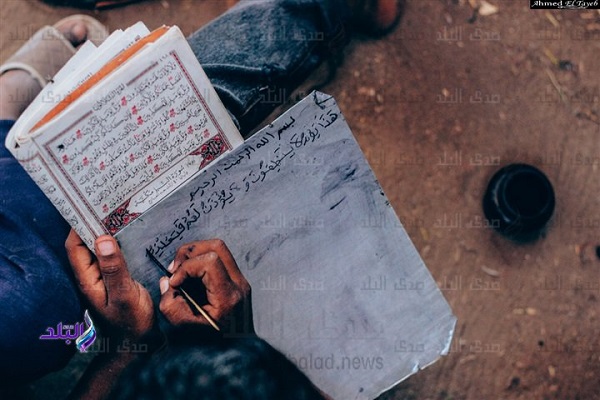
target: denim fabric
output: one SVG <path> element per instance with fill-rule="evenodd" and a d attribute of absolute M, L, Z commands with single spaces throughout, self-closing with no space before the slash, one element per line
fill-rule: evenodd
<path fill-rule="evenodd" d="M 13 382 L 17 379 L 31 379 L 64 366 L 73 353 L 74 346 L 68 346 L 62 341 L 41 341 L 38 336 L 46 333 L 46 327 L 56 327 L 57 323 L 73 324 L 82 320 L 82 313 L 76 287 L 73 283 L 64 248 L 64 242 L 69 230 L 68 225 L 18 163 L 4 147 L 0 146 L 0 358 L 0 381 Z M 0 139 L 3 144 L 7 133 L 12 125 L 13 121 L 0 121 Z"/>
<path fill-rule="evenodd" d="M 345 44 L 345 24 L 351 15 L 344 0 L 243 0 L 226 13 L 188 38 L 190 45 L 222 100 L 238 124 L 244 137 L 275 108 L 326 58 L 339 46 Z"/>
<path fill-rule="evenodd" d="M 29 380 L 62 367 L 73 353 L 74 346 L 68 346 L 62 341 L 39 340 L 39 336 L 45 333 L 47 327 L 54 327 L 60 322 L 71 324 L 82 320 L 82 309 L 63 246 L 70 228 L 47 199 L 2 145 L 0 149 L 0 361 L 0 381 Z M 342 22 L 347 15 L 343 0 L 246 0 L 189 37 L 190 44 L 225 105 L 245 135 L 284 100 L 280 94 L 287 95 L 319 65 L 327 55 L 331 41 L 339 36 L 343 28 Z M 13 122 L 0 120 L 0 140 L 2 144 Z"/>

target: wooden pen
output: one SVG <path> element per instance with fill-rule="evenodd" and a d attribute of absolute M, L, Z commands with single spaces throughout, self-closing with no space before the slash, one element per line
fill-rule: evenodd
<path fill-rule="evenodd" d="M 214 320 L 210 317 L 206 311 L 202 309 L 198 303 L 188 294 L 182 286 L 177 289 L 180 290 L 183 295 L 190 304 L 204 317 L 215 330 L 220 331 L 220 329 Z M 170 278 L 172 275 L 172 273 L 166 269 L 154 255 L 149 250 L 145 250 L 147 255 L 153 262 L 156 265 L 166 274 L 166 276 Z"/>

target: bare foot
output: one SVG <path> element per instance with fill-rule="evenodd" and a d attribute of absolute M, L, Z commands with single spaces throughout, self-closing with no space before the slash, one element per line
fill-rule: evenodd
<path fill-rule="evenodd" d="M 391 31 L 399 21 L 401 16 L 405 0 L 346 0 L 353 16 L 350 22 L 352 26 L 357 32 L 377 37 L 382 36 Z"/>
<path fill-rule="evenodd" d="M 396 23 L 398 16 L 398 0 L 378 0 L 377 3 L 377 11 L 375 17 L 376 23 L 380 30 L 385 31 L 391 28 Z"/>
<path fill-rule="evenodd" d="M 0 75 L 0 120 L 16 120 L 39 93 L 42 88 L 37 80 L 34 79 L 28 72 L 21 70 L 10 70 Z M 86 40 L 87 30 L 84 23 L 76 21 L 70 21 L 57 26 L 56 27 L 75 48 L 80 45 Z"/>

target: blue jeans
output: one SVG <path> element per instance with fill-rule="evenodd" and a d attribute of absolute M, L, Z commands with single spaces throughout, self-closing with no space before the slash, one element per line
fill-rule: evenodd
<path fill-rule="evenodd" d="M 46 333 L 46 327 L 56 327 L 58 323 L 73 324 L 82 320 L 83 307 L 64 251 L 64 242 L 70 228 L 43 194 L 5 148 L 0 146 L 0 357 L 0 376 L 8 382 L 28 381 L 63 367 L 73 354 L 75 347 L 56 340 L 40 340 L 39 336 Z M 244 136 L 285 99 L 280 94 L 287 95 L 321 63 L 332 49 L 331 43 L 339 43 L 344 31 L 343 24 L 349 15 L 343 0 L 246 0 L 189 37 L 190 44 L 216 89 Z M 2 144 L 14 121 L 0 121 L 0 140 Z"/>

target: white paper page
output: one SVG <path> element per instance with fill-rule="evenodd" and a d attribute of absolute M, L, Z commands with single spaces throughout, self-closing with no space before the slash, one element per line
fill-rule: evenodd
<path fill-rule="evenodd" d="M 6 140 L 6 145 L 9 149 L 14 148 L 15 143 L 24 143 L 29 140 L 29 131 L 37 122 L 41 118 L 84 81 L 123 50 L 128 47 L 140 38 L 145 36 L 150 32 L 142 22 L 138 22 L 124 31 L 116 29 L 98 48 L 90 41 L 85 42 L 68 62 L 58 72 L 50 83 L 43 88 L 13 127 Z"/>
<path fill-rule="evenodd" d="M 120 30 L 113 32 L 98 48 L 94 55 L 80 61 L 77 71 L 64 71 L 71 76 L 60 89 L 68 94 L 99 70 L 103 66 L 124 50 L 129 47 L 138 40 L 151 33 L 142 22 L 138 22 L 124 31 Z M 62 69 L 59 73 L 61 75 Z"/>
<path fill-rule="evenodd" d="M 157 305 L 160 297 L 157 282 L 163 274 L 145 254 L 150 250 L 165 266 L 171 262 L 179 246 L 192 241 L 219 238 L 224 240 L 252 287 L 253 319 L 257 334 L 287 356 L 321 389 L 335 399 L 372 399 L 400 381 L 430 364 L 449 351 L 456 319 L 407 235 L 362 153 L 333 98 L 321 93 L 313 93 L 246 141 L 243 145 L 190 181 L 117 235 L 133 277 L 146 286 Z"/>
<path fill-rule="evenodd" d="M 117 232 L 201 170 L 207 164 L 242 143 L 242 139 L 180 31 L 175 26 L 155 43 L 148 45 L 125 64 L 105 78 L 32 136 L 42 157 L 51 160 L 49 167 L 90 233 L 80 232 L 87 244 L 91 244 L 94 237 L 100 234 Z"/>
<path fill-rule="evenodd" d="M 5 145 L 11 152 L 15 147 L 19 136 L 24 137 L 40 118 L 56 105 L 62 98 L 55 95 L 63 83 L 60 81 L 68 77 L 68 73 L 62 75 L 61 71 L 75 71 L 84 60 L 92 56 L 97 52 L 97 48 L 93 43 L 88 41 L 82 45 L 74 55 L 56 75 L 53 80 L 45 86 L 15 123 L 6 138 Z M 16 158 L 20 158 L 16 154 Z"/>

